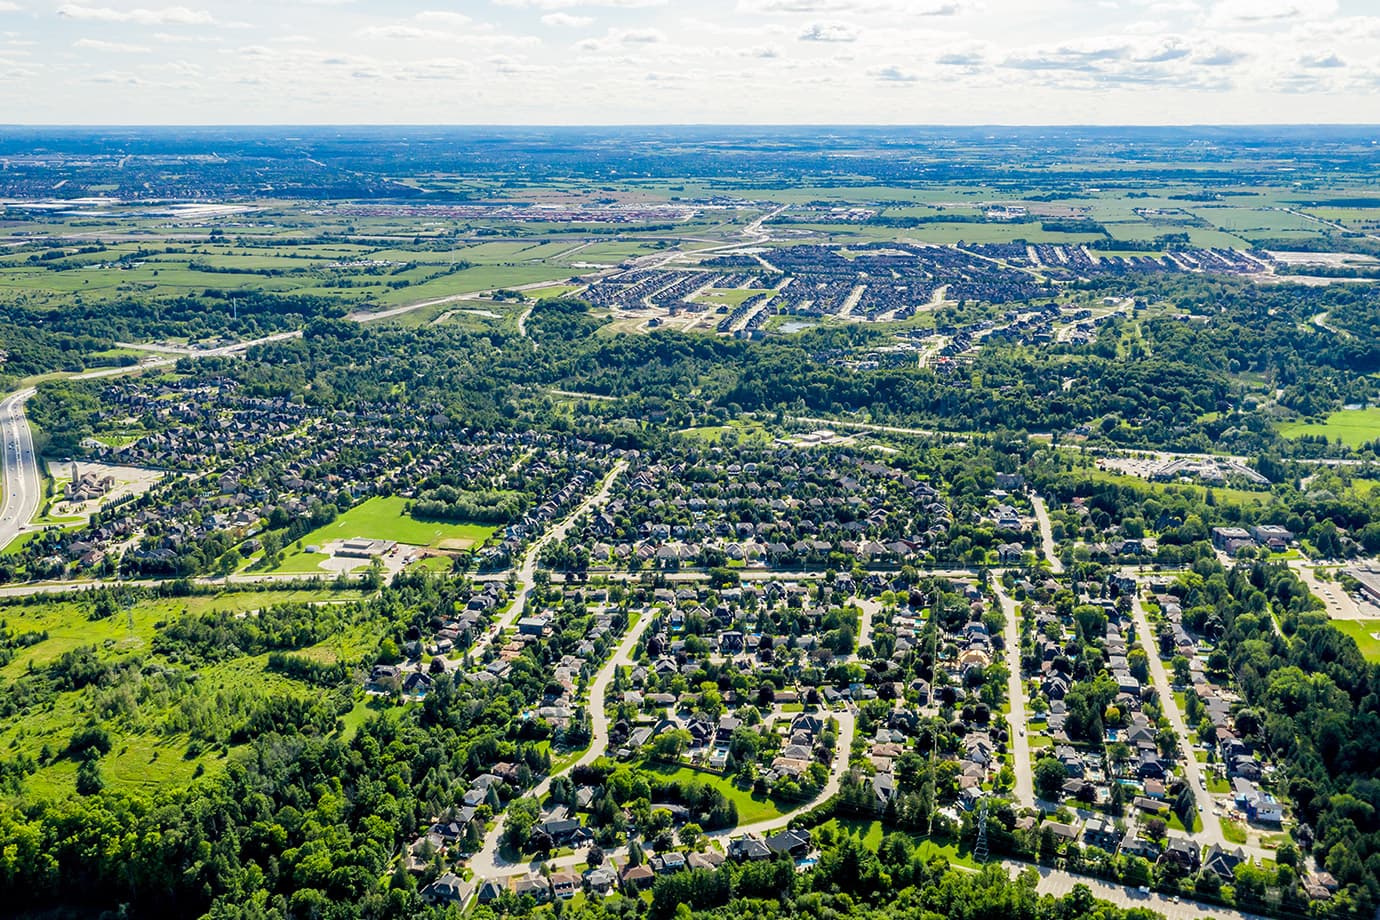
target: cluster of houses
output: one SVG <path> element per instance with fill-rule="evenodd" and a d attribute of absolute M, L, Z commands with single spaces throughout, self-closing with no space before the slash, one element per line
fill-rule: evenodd
<path fill-rule="evenodd" d="M 1186 834 L 1172 832 L 1162 839 L 1153 839 L 1140 832 L 1136 826 L 1126 826 L 1104 815 L 1095 815 L 1084 822 L 1064 823 L 1046 822 L 1055 832 L 1056 839 L 1068 843 L 1081 841 L 1083 845 L 1109 854 L 1139 857 L 1161 865 L 1172 864 L 1188 875 L 1204 870 L 1214 873 L 1225 883 L 1233 882 L 1236 867 L 1248 861 L 1250 857 L 1244 848 L 1223 846 L 1215 843 L 1205 849 Z"/>
<path fill-rule="evenodd" d="M 953 516 L 936 488 L 871 458 L 843 454 L 815 458 L 784 448 L 731 451 L 715 447 L 693 457 L 672 455 L 656 460 L 642 458 L 629 470 L 627 488 L 567 538 L 571 545 L 589 547 L 592 562 L 622 565 L 635 560 L 645 565 L 672 569 L 704 559 L 722 559 L 734 564 L 765 563 L 788 565 L 823 562 L 835 557 L 886 564 L 914 558 L 946 533 Z"/>
<path fill-rule="evenodd" d="M 607 448 L 569 438 L 536 433 L 490 433 L 455 427 L 441 415 L 422 419 L 377 412 L 333 412 L 284 399 L 245 396 L 236 381 L 217 376 L 114 381 L 104 392 L 94 426 L 122 431 L 134 427 L 148 433 L 116 448 L 91 440 L 88 447 L 100 461 L 189 473 L 188 477 L 169 475 L 142 498 L 110 508 L 96 523 L 68 536 L 55 548 L 48 539 L 33 541 L 29 570 L 46 578 L 61 574 L 70 566 L 97 567 L 117 546 L 123 550 L 121 565 L 133 574 L 192 574 L 203 561 L 196 550 L 213 537 L 230 537 L 246 556 L 258 550 L 263 523 L 277 511 L 279 520 L 301 520 L 318 504 L 342 505 L 382 493 L 414 497 L 433 484 L 483 491 L 519 489 L 533 496 L 529 512 L 505 531 L 501 542 L 487 552 L 504 565 L 530 536 L 579 498 L 609 463 Z M 77 501 L 106 494 L 114 480 L 74 470 L 67 497 Z"/>
<path fill-rule="evenodd" d="M 1079 605 L 1096 607 L 1105 618 L 1105 633 L 1080 639 L 1073 617 L 1061 616 L 1050 605 L 1036 605 L 1031 645 L 1022 656 L 1026 681 L 1037 687 L 1045 724 L 1038 729 L 1052 741 L 1051 755 L 1062 765 L 1066 778 L 1062 791 L 1065 798 L 1091 805 L 1111 802 L 1114 784 L 1130 797 L 1135 811 L 1149 819 L 1167 812 L 1166 795 L 1172 783 L 1174 761 L 1158 744 L 1159 729 L 1142 709 L 1148 692 L 1144 681 L 1134 672 L 1130 661 L 1132 621 L 1119 604 L 1109 597 L 1095 597 L 1084 593 Z M 1105 726 L 1105 738 L 1094 739 L 1070 733 L 1068 699 L 1075 686 L 1082 681 L 1091 682 L 1103 676 L 1116 685 L 1112 703 L 1120 716 L 1116 723 Z M 1100 669 L 1079 675 L 1072 666 L 1083 641 L 1097 641 L 1103 661 Z M 1110 764 L 1104 755 L 1105 745 L 1116 744 L 1128 754 L 1124 760 Z"/>
<path fill-rule="evenodd" d="M 746 835 L 729 840 L 725 854 L 714 849 L 686 852 L 675 851 L 653 852 L 637 862 L 626 861 L 620 866 L 611 861 L 580 872 L 570 870 L 539 874 L 516 875 L 482 880 L 476 890 L 476 901 L 481 904 L 492 903 L 507 894 L 520 898 L 526 897 L 539 904 L 569 900 L 581 893 L 594 897 L 603 897 L 619 891 L 631 893 L 649 888 L 658 877 L 693 870 L 715 871 L 727 861 L 756 862 L 777 858 L 787 858 L 798 862 L 814 851 L 809 832 L 787 829 L 768 836 Z M 423 889 L 422 895 L 433 904 L 458 903 L 465 898 L 469 887 L 458 876 L 446 873 Z"/>

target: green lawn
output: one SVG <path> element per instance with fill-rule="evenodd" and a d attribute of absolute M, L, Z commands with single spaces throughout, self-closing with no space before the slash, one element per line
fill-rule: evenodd
<path fill-rule="evenodd" d="M 372 498 L 342 514 L 334 521 L 308 534 L 300 540 L 303 545 L 320 545 L 332 541 L 357 537 L 393 541 L 414 546 L 462 549 L 485 542 L 496 530 L 491 526 L 417 520 L 403 511 L 408 500 L 395 496 Z"/>
<path fill-rule="evenodd" d="M 1281 424 L 1278 430 L 1282 436 L 1292 438 L 1321 435 L 1331 440 L 1339 440 L 1351 447 L 1356 448 L 1368 442 L 1380 439 L 1380 408 L 1357 409 L 1334 412 L 1321 422 L 1298 421 Z"/>
<path fill-rule="evenodd" d="M 773 434 L 761 423 L 741 419 L 722 426 L 703 426 L 679 430 L 677 434 L 711 443 L 717 443 L 727 436 L 735 436 L 740 443 L 767 445 L 773 441 Z"/>
<path fill-rule="evenodd" d="M 784 803 L 780 807 L 769 797 L 756 797 L 750 789 L 746 790 L 739 788 L 726 778 L 714 773 L 683 766 L 677 767 L 652 761 L 644 761 L 638 768 L 656 774 L 664 779 L 680 782 L 697 781 L 714 787 L 734 802 L 737 808 L 739 825 L 749 824 L 777 817 L 795 807 L 795 803 Z"/>
<path fill-rule="evenodd" d="M 279 566 L 271 571 L 278 574 L 290 574 L 313 575 L 331 574 L 322 568 L 322 564 L 332 558 L 326 554 L 303 552 L 286 552 Z M 360 568 L 368 564 L 365 560 L 359 560 Z"/>
<path fill-rule="evenodd" d="M 970 853 L 953 842 L 935 840 L 919 834 L 908 834 L 922 860 L 927 861 L 942 857 L 954 864 L 974 868 L 978 867 Z M 841 833 L 845 832 L 858 839 L 866 848 L 876 851 L 887 831 L 880 820 L 855 820 L 834 818 L 819 827 Z"/>
<path fill-rule="evenodd" d="M 1223 834 L 1225 838 L 1229 843 L 1236 844 L 1246 844 L 1247 834 L 1245 829 L 1240 823 L 1223 818 L 1220 821 Z"/>
<path fill-rule="evenodd" d="M 1149 482 L 1134 476 L 1101 470 L 1078 470 L 1077 472 L 1094 481 L 1105 482 L 1128 487 L 1144 492 L 1161 493 L 1190 489 L 1198 493 L 1200 498 L 1204 498 L 1209 490 L 1219 503 L 1239 506 L 1268 504 L 1270 493 L 1266 491 L 1255 491 L 1221 487 L 1209 488 L 1193 484 Z"/>
<path fill-rule="evenodd" d="M 1380 619 L 1370 619 L 1368 620 L 1332 620 L 1331 625 L 1355 640 L 1363 656 L 1370 662 L 1380 663 L 1380 638 L 1375 637 L 1380 634 Z"/>

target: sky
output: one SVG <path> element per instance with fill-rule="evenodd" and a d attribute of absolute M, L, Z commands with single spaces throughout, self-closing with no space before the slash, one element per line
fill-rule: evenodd
<path fill-rule="evenodd" d="M 1380 123 L 1380 0 L 354 0 L 139 0 L 0 0 L 0 124 L 1111 124 Z"/>

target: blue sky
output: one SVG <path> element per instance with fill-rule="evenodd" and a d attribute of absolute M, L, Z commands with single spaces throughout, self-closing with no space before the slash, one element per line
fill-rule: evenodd
<path fill-rule="evenodd" d="M 1380 0 L 450 0 L 71 0 L 0 0 L 0 123 L 286 124 L 301 123 L 586 124 L 683 123 L 899 123 L 1116 124 L 1380 122 Z"/>

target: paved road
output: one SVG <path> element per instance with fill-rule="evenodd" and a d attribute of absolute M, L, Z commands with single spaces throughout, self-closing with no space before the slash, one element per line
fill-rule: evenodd
<path fill-rule="evenodd" d="M 1323 582 L 1317 575 L 1317 567 L 1302 560 L 1290 560 L 1287 564 L 1304 583 L 1311 593 L 1325 603 L 1329 618 L 1336 620 L 1370 619 L 1380 616 L 1380 610 L 1368 602 L 1363 605 L 1345 591 L 1339 582 Z"/>
<path fill-rule="evenodd" d="M 848 768 L 856 729 L 856 718 L 851 709 L 823 714 L 837 719 L 839 731 L 828 780 L 817 796 L 793 809 L 776 817 L 707 833 L 707 838 L 724 840 L 748 834 L 765 835 L 786 827 L 793 820 L 837 794 Z M 591 745 L 578 761 L 552 776 L 558 776 L 579 764 L 591 763 L 607 750 L 607 721 L 604 710 L 606 692 L 617 667 L 633 665 L 632 653 L 639 639 L 655 618 L 655 614 L 647 613 L 623 641 L 610 661 L 602 668 L 591 689 L 590 704 L 593 726 Z M 486 838 L 484 847 L 469 863 L 476 885 L 483 879 L 525 875 L 542 865 L 551 865 L 559 869 L 571 868 L 585 864 L 588 854 L 580 852 L 550 860 L 515 862 L 504 859 L 496 853 L 505 816 L 501 816 Z M 870 635 L 872 618 L 881 606 L 877 602 L 853 598 L 863 611 L 859 635 Z M 549 778 L 524 795 L 542 798 L 548 792 L 550 782 Z M 607 858 L 626 859 L 628 847 L 623 846 L 605 851 Z M 856 652 L 846 660 L 856 660 Z"/>
<path fill-rule="evenodd" d="M 1169 897 L 1158 893 L 1142 894 L 1136 889 L 1111 882 L 1047 867 L 1036 867 L 1004 859 L 1001 864 L 1014 873 L 1034 868 L 1041 875 L 1036 889 L 1039 893 L 1060 897 L 1071 892 L 1076 885 L 1083 885 L 1090 889 L 1094 896 L 1125 908 L 1141 907 L 1160 913 L 1170 920 L 1205 920 L 1212 917 L 1221 920 L 1262 920 L 1262 918 L 1226 907 L 1211 905 L 1185 899 L 1175 902 Z"/>
<path fill-rule="evenodd" d="M 1042 547 L 1045 557 L 1049 560 L 1052 573 L 1059 574 L 1064 571 L 1064 567 L 1057 553 L 1057 549 L 1052 532 L 1052 526 L 1048 513 L 1047 505 L 1042 497 L 1037 494 L 1032 494 L 1031 499 L 1040 532 Z"/>
<path fill-rule="evenodd" d="M 836 429 L 846 429 L 926 437 L 936 437 L 945 433 L 934 430 L 891 426 L 841 419 L 831 419 L 805 416 L 789 417 L 789 421 L 806 424 L 817 425 L 823 428 Z"/>
<path fill-rule="evenodd" d="M 587 707 L 591 720 L 591 742 L 585 753 L 568 766 L 551 774 L 524 795 L 542 801 L 549 791 L 552 780 L 569 772 L 578 766 L 587 765 L 606 753 L 608 745 L 608 720 L 606 711 L 607 693 L 619 667 L 632 667 L 633 655 L 639 641 L 657 616 L 648 610 L 627 633 L 609 660 L 600 670 L 591 685 Z M 508 860 L 499 855 L 499 846 L 506 823 L 507 811 L 498 816 L 493 828 L 486 836 L 483 847 L 470 861 L 469 868 L 478 880 L 510 874 L 522 874 L 529 870 L 529 863 Z"/>
<path fill-rule="evenodd" d="M 1203 845 L 1227 846 L 1218 817 L 1214 813 L 1214 801 L 1207 788 L 1203 770 L 1196 758 L 1185 721 L 1174 696 L 1168 674 L 1159 656 L 1155 638 L 1143 605 L 1141 593 L 1138 589 L 1132 603 L 1132 616 L 1139 639 L 1146 652 L 1151 676 L 1160 699 L 1161 707 L 1177 738 L 1186 775 L 1194 795 L 1204 828 L 1193 837 Z"/>
<path fill-rule="evenodd" d="M 475 645 L 469 654 L 473 658 L 478 658 L 486 648 L 524 615 L 528 597 L 533 586 L 541 551 L 554 540 L 564 539 L 577 519 L 608 502 L 614 484 L 627 467 L 627 460 L 619 460 L 614 465 L 601 484 L 600 488 L 530 546 L 517 572 L 518 589 L 508 610 L 496 622 L 488 634 Z"/>
<path fill-rule="evenodd" d="M 1008 719 L 1011 742 L 1010 747 L 1013 754 L 1015 779 L 1014 793 L 1019 805 L 1029 808 L 1035 806 L 1032 765 L 1027 731 L 1026 690 L 1021 676 L 1020 655 L 1020 612 L 1014 600 L 1002 590 L 998 580 L 994 586 L 996 595 L 1005 615 L 1004 635 L 1006 664 L 1009 671 L 1007 692 L 1010 703 Z"/>
<path fill-rule="evenodd" d="M 10 395 L 0 403 L 0 448 L 3 452 L 3 503 L 0 507 L 0 548 L 5 547 L 16 538 L 37 512 L 41 496 L 41 480 L 30 429 L 24 411 L 25 402 L 36 392 L 30 388 Z"/>

